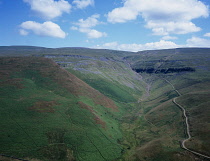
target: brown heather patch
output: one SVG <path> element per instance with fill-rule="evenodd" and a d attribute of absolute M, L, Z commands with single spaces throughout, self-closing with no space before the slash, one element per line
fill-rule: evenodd
<path fill-rule="evenodd" d="M 105 129 L 106 127 L 106 123 L 97 116 L 95 115 L 94 121 L 95 119 L 96 123 L 96 124 L 100 124 L 102 127 L 103 128 Z"/>
<path fill-rule="evenodd" d="M 118 109 L 118 108 L 112 100 L 107 97 L 103 95 L 97 91 L 98 93 L 98 95 L 93 98 L 95 98 L 94 103 L 98 104 L 111 109 L 116 112 L 120 111 Z"/>
<path fill-rule="evenodd" d="M 15 70 L 17 69 L 15 67 L 14 69 L 13 59 L 15 58 L 10 58 L 6 57 L 4 58 L 0 58 L 0 77 L 1 81 L 3 79 L 8 79 L 11 73 Z"/>
<path fill-rule="evenodd" d="M 77 103 L 79 104 L 81 108 L 86 109 L 92 112 L 93 114 L 94 111 L 91 106 L 88 105 L 80 101 Z"/>
<path fill-rule="evenodd" d="M 36 102 L 34 106 L 33 104 L 33 106 L 28 108 L 30 110 L 35 111 L 41 113 L 54 113 L 55 111 L 56 110 L 52 107 L 55 105 L 57 105 L 59 104 L 55 101 L 39 101 L 41 102 Z"/>
<path fill-rule="evenodd" d="M 98 117 L 95 113 L 95 112 L 91 106 L 87 105 L 84 103 L 80 101 L 80 102 L 77 103 L 79 104 L 81 108 L 89 110 L 93 115 L 94 117 L 94 121 L 95 119 L 96 124 L 99 124 L 103 127 L 101 128 L 106 128 L 106 122 L 105 122 Z"/>
<path fill-rule="evenodd" d="M 39 62 L 44 60 L 44 58 L 28 57 L 1 57 L 0 60 L 0 78 L 5 77 L 3 78 L 7 78 L 14 72 L 21 72 L 22 70 L 29 69 L 36 69 L 38 67 L 42 66 L 42 62 Z"/>
<path fill-rule="evenodd" d="M 14 79 L 9 79 L 2 81 L 0 81 L 0 86 L 9 86 L 7 85 L 16 87 L 19 89 L 25 88 L 24 87 L 24 85 L 22 83 L 23 80 L 20 78 L 12 78 Z"/>

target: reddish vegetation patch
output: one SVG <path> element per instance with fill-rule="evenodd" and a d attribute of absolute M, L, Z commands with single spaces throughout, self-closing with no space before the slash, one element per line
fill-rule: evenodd
<path fill-rule="evenodd" d="M 103 127 L 101 128 L 106 128 L 106 123 L 99 118 L 99 117 L 95 115 L 94 121 L 95 119 L 96 123 L 97 124 L 99 124 Z"/>
<path fill-rule="evenodd" d="M 31 107 L 29 107 L 29 110 L 35 111 L 41 113 L 54 113 L 55 111 L 53 107 L 54 105 L 58 105 L 59 104 L 55 101 L 39 101 L 41 102 L 36 102 L 35 105 L 34 105 Z"/>
<path fill-rule="evenodd" d="M 99 118 L 95 113 L 95 112 L 92 108 L 92 107 L 80 101 L 80 102 L 77 103 L 79 104 L 81 108 L 89 110 L 93 115 L 94 117 L 94 121 L 95 119 L 96 124 L 99 124 L 103 127 L 101 128 L 106 128 L 106 123 Z"/>
<path fill-rule="evenodd" d="M 22 83 L 23 80 L 20 78 L 14 78 L 12 79 L 8 79 L 4 81 L 2 81 L 0 82 L 0 86 L 8 86 L 6 85 L 17 87 L 19 89 L 25 88 L 24 87 Z"/>
<path fill-rule="evenodd" d="M 101 105 L 105 107 L 113 109 L 113 111 L 118 112 L 118 108 L 115 104 L 114 101 L 113 101 L 107 97 L 97 91 L 96 95 L 92 97 L 96 98 L 94 99 L 94 103 Z"/>
<path fill-rule="evenodd" d="M 81 108 L 86 109 L 92 112 L 93 114 L 94 111 L 91 106 L 88 105 L 80 101 L 80 102 L 77 103 L 79 104 Z"/>

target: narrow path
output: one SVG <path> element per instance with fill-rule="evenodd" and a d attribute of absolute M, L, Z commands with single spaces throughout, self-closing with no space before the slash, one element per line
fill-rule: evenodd
<path fill-rule="evenodd" d="M 174 98 L 172 101 L 172 102 L 180 108 L 183 112 L 183 114 L 185 118 L 186 129 L 188 137 L 189 138 L 187 138 L 183 140 L 181 145 L 183 149 L 184 149 L 192 153 L 202 157 L 210 159 L 210 157 L 194 151 L 187 148 L 185 144 L 187 141 L 191 139 L 190 129 L 187 114 L 186 116 L 186 111 L 183 106 L 182 106 L 176 102 L 176 100 L 180 95 L 181 97 L 181 93 L 177 90 L 176 89 L 173 84 L 169 81 L 163 78 L 166 82 L 170 84 L 173 89 L 179 96 Z"/>

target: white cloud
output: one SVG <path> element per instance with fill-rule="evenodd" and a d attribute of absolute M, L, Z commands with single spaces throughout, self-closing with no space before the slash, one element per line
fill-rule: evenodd
<path fill-rule="evenodd" d="M 96 30 L 92 29 L 87 32 L 88 38 L 96 38 L 105 37 L 108 35 L 104 32 L 100 32 Z"/>
<path fill-rule="evenodd" d="M 207 33 L 203 35 L 206 37 L 210 37 L 210 33 Z"/>
<path fill-rule="evenodd" d="M 69 1 L 61 0 L 56 1 L 52 0 L 22 0 L 27 3 L 31 6 L 31 10 L 35 11 L 37 13 L 41 16 L 47 19 L 52 19 L 61 16 L 64 12 L 69 13 L 71 8 L 71 5 L 67 2 Z"/>
<path fill-rule="evenodd" d="M 26 36 L 30 33 L 26 31 L 27 30 L 21 29 L 19 31 L 20 35 L 25 36 Z"/>
<path fill-rule="evenodd" d="M 61 30 L 60 26 L 50 21 L 45 22 L 42 24 L 32 21 L 25 21 L 27 22 L 23 22 L 20 26 L 21 27 L 20 32 L 21 35 L 28 35 L 30 31 L 31 32 L 37 35 L 42 36 L 47 36 L 60 38 L 64 38 L 68 35 L 63 31 Z"/>
<path fill-rule="evenodd" d="M 169 33 L 174 34 L 186 34 L 192 32 L 197 32 L 201 30 L 202 29 L 196 26 L 191 22 L 162 22 L 158 23 L 151 21 L 147 22 L 147 23 L 146 27 L 152 29 L 152 30 L 155 36 L 156 35 L 168 35 Z"/>
<path fill-rule="evenodd" d="M 154 42 L 143 44 L 118 44 L 118 42 L 114 42 L 106 43 L 102 45 L 95 46 L 95 48 L 102 48 L 118 50 L 129 51 L 138 52 L 136 51 L 148 50 L 159 49 L 163 49 L 176 48 L 180 47 L 179 45 L 175 44 L 176 43 L 169 41 L 161 40 L 158 42 Z"/>
<path fill-rule="evenodd" d="M 178 37 L 169 36 L 165 36 L 160 39 L 165 40 L 176 40 L 177 38 Z"/>
<path fill-rule="evenodd" d="M 129 7 L 124 7 L 120 8 L 115 8 L 113 11 L 109 12 L 107 16 L 108 16 L 108 21 L 112 23 L 122 23 L 126 22 L 130 20 L 135 20 L 137 18 L 138 14 L 139 14 L 137 10 L 133 10 L 131 6 L 131 8 Z"/>
<path fill-rule="evenodd" d="M 117 8 L 108 13 L 107 18 L 109 22 L 114 23 L 123 23 L 132 20 L 136 20 L 139 15 L 146 21 L 146 27 L 152 29 L 153 33 L 157 35 L 179 34 L 183 34 L 200 31 L 201 29 L 191 22 L 193 19 L 201 17 L 208 17 L 209 13 L 208 12 L 208 7 L 204 5 L 201 1 L 195 0 L 124 0 L 124 4 L 123 7 Z"/>
<path fill-rule="evenodd" d="M 210 47 L 210 40 L 209 39 L 205 39 L 197 37 L 192 37 L 192 38 L 187 40 L 187 46 L 190 47 Z"/>
<path fill-rule="evenodd" d="M 78 26 L 81 28 L 89 28 L 94 27 L 102 22 L 97 21 L 99 20 L 97 19 L 101 17 L 100 16 L 99 14 L 95 14 L 89 17 L 85 20 L 83 19 L 79 19 L 77 23 L 74 24 Z"/>
<path fill-rule="evenodd" d="M 111 49 L 117 49 L 119 45 L 117 42 L 109 42 L 111 43 L 106 43 L 102 45 L 103 47 Z"/>
<path fill-rule="evenodd" d="M 74 30 L 79 30 L 79 28 L 74 26 L 73 26 L 69 29 Z"/>
<path fill-rule="evenodd" d="M 74 0 L 72 3 L 76 5 L 77 8 L 82 9 L 83 9 L 90 5 L 90 6 L 94 6 L 94 0 Z"/>
<path fill-rule="evenodd" d="M 73 23 L 77 26 L 72 26 L 71 28 L 72 30 L 76 30 L 83 33 L 86 33 L 88 37 L 89 38 L 93 39 L 107 36 L 108 35 L 104 32 L 101 32 L 94 29 L 91 29 L 94 27 L 100 24 L 102 24 L 102 22 L 98 21 L 98 18 L 100 18 L 100 15 L 96 14 L 94 15 L 93 15 L 89 17 L 85 20 L 83 19 L 79 19 L 77 23 Z"/>
<path fill-rule="evenodd" d="M 180 46 L 171 41 L 160 40 L 159 42 L 146 43 L 145 46 L 144 44 L 145 49 L 165 49 L 176 48 Z"/>

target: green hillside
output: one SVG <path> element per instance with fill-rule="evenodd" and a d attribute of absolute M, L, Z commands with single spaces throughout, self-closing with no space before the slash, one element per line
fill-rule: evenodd
<path fill-rule="evenodd" d="M 209 118 L 210 112 L 208 105 L 210 93 L 209 87 L 210 77 L 210 48 L 186 48 L 162 50 L 142 51 L 137 53 L 111 50 L 79 48 L 61 48 L 55 49 L 25 46 L 6 47 L 0 47 L 0 83 L 1 87 L 0 102 L 1 128 L 0 153 L 30 160 L 65 160 L 98 161 L 102 160 L 119 161 L 184 161 L 205 160 L 205 159 L 181 148 L 181 141 L 187 138 L 186 127 L 181 109 L 172 100 L 177 97 L 176 101 L 186 109 L 192 138 L 185 145 L 192 150 L 208 156 L 210 155 L 210 139 L 208 138 L 210 130 Z"/>
<path fill-rule="evenodd" d="M 114 102 L 86 84 L 75 76 L 60 68 L 57 64 L 50 60 L 45 58 L 37 58 L 27 57 L 17 58 L 0 58 L 1 84 L 0 112 L 1 116 L 0 150 L 2 154 L 24 158 L 36 158 L 42 160 L 73 160 L 73 158 L 77 160 L 113 160 L 121 156 L 122 147 L 117 142 L 122 136 L 117 119 L 120 111 Z"/>
<path fill-rule="evenodd" d="M 146 131 L 142 131 L 142 125 L 141 128 L 136 128 L 137 125 L 133 127 L 132 131 L 135 131 L 134 135 L 139 137 L 137 140 L 141 141 L 134 149 L 137 155 L 137 158 L 141 160 L 194 160 L 199 157 L 191 155 L 191 153 L 183 152 L 179 150 L 179 143 L 177 142 L 186 138 L 186 126 L 182 117 L 183 116 L 179 108 L 173 104 L 172 99 L 178 96 L 177 93 L 171 85 L 172 84 L 181 95 L 177 100 L 179 104 L 185 107 L 189 120 L 192 139 L 187 142 L 187 147 L 195 151 L 209 156 L 210 152 L 209 150 L 210 140 L 207 138 L 210 131 L 209 117 L 210 113 L 208 105 L 210 93 L 208 88 L 210 80 L 210 66 L 209 62 L 210 58 L 210 49 L 173 49 L 169 50 L 149 51 L 140 52 L 133 56 L 125 57 L 131 63 L 131 67 L 134 69 L 142 68 L 143 69 L 153 68 L 155 70 L 151 73 L 141 72 L 140 73 L 151 87 L 149 91 L 149 96 L 146 100 L 141 102 L 143 117 L 144 117 L 143 121 L 147 122 L 148 125 L 144 125 Z M 191 72 L 185 71 L 163 73 L 157 72 L 163 69 L 167 70 L 170 68 L 180 68 L 190 67 L 196 70 Z M 142 143 L 142 140 L 146 140 L 147 141 Z M 137 120 L 141 121 L 141 117 Z M 206 158 L 201 158 L 202 160 Z"/>

